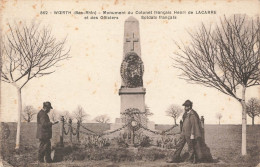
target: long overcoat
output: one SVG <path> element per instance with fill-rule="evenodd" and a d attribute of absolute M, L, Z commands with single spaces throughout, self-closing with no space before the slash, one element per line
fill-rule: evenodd
<path fill-rule="evenodd" d="M 204 138 L 203 132 L 204 134 L 204 132 L 198 115 L 197 112 L 192 109 L 188 114 L 186 113 L 184 114 L 183 119 L 182 135 L 185 135 L 186 137 L 190 137 L 192 133 L 194 135 L 195 143 L 194 147 L 195 149 L 195 153 L 198 161 L 201 162 L 212 162 L 213 159 L 209 149 L 206 144 L 203 138 Z"/>
<path fill-rule="evenodd" d="M 191 137 L 189 136 L 194 135 L 195 140 L 196 139 L 202 137 L 202 129 L 199 117 L 197 113 L 197 112 L 192 109 L 188 114 L 186 112 L 183 116 L 182 134 L 183 135 L 187 137 Z"/>
<path fill-rule="evenodd" d="M 51 123 L 48 115 L 44 110 L 40 110 L 37 115 L 37 131 L 36 138 L 44 140 L 47 140 L 52 138 L 52 123 Z"/>

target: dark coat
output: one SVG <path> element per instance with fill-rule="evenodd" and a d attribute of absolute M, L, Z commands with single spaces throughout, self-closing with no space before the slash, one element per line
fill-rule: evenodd
<path fill-rule="evenodd" d="M 187 137 L 191 137 L 189 136 L 194 135 L 195 139 L 202 137 L 202 129 L 199 117 L 197 113 L 197 112 L 192 109 L 187 115 L 186 111 L 183 116 L 182 134 L 183 135 Z"/>
<path fill-rule="evenodd" d="M 195 139 L 195 145 L 194 145 L 196 157 L 197 157 L 197 161 L 202 162 L 212 162 L 213 159 L 211 155 L 210 150 L 207 146 L 203 138 L 205 136 L 203 135 L 204 131 L 203 128 L 202 128 L 199 116 L 195 110 L 194 112 L 193 108 L 188 114 L 186 113 L 184 113 L 183 117 L 183 121 L 182 134 L 190 138 L 191 134 L 193 134 Z"/>
<path fill-rule="evenodd" d="M 202 138 L 197 138 L 195 142 L 195 152 L 197 159 L 197 161 L 202 162 L 213 162 L 213 160 L 209 147 L 208 148 L 205 142 L 204 142 Z"/>
<path fill-rule="evenodd" d="M 40 110 L 37 115 L 37 131 L 36 138 L 45 140 L 53 138 L 52 137 L 52 123 L 51 123 L 48 115 L 44 110 Z"/>

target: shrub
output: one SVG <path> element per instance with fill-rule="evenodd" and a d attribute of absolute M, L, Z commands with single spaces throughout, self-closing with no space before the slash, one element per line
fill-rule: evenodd
<path fill-rule="evenodd" d="M 107 159 L 111 160 L 113 162 L 130 161 L 134 161 L 135 159 L 135 154 L 125 148 L 118 148 L 102 149 L 95 148 L 91 149 L 82 149 L 74 151 L 71 154 L 64 157 L 64 160 L 74 161 L 75 160 L 95 160 L 95 161 Z"/>
<path fill-rule="evenodd" d="M 86 146 L 84 147 L 87 148 L 97 148 L 95 147 L 101 148 L 110 146 L 110 140 L 106 138 L 104 138 L 97 136 L 87 136 L 87 138 L 86 136 L 82 142 L 82 145 Z"/>
<path fill-rule="evenodd" d="M 156 140 L 156 145 L 159 147 L 169 149 L 173 149 L 175 148 L 177 143 L 178 143 L 179 138 L 178 137 L 174 137 L 174 138 L 170 136 L 168 136 L 164 137 L 160 138 L 162 139 Z"/>
<path fill-rule="evenodd" d="M 118 147 L 127 148 L 128 146 L 127 142 L 125 141 L 127 140 L 122 137 L 116 137 L 115 139 Z"/>
<path fill-rule="evenodd" d="M 149 136 L 144 136 L 140 142 L 140 146 L 143 147 L 147 147 L 151 146 L 151 143 L 152 141 Z"/>

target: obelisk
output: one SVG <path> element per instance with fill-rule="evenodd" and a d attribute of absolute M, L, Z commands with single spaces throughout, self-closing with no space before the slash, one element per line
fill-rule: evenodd
<path fill-rule="evenodd" d="M 128 109 L 133 108 L 137 109 L 141 112 L 145 112 L 145 96 L 146 90 L 143 86 L 143 78 L 144 68 L 143 63 L 141 57 L 141 48 L 140 41 L 139 24 L 138 20 L 131 16 L 125 22 L 124 26 L 123 59 L 121 66 L 121 78 L 122 80 L 121 84 L 121 88 L 119 89 L 119 93 L 121 101 L 121 105 L 120 110 L 121 115 Z"/>

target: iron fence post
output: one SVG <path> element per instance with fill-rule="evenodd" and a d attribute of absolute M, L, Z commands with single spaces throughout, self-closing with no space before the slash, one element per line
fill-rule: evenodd
<path fill-rule="evenodd" d="M 63 147 L 64 145 L 63 141 L 64 129 L 64 116 L 61 116 L 60 130 L 60 146 Z"/>
<path fill-rule="evenodd" d="M 204 116 L 201 116 L 201 120 L 200 118 L 201 122 L 202 132 L 202 138 L 205 143 L 205 135 L 204 124 L 204 120 L 205 122 Z"/>
<path fill-rule="evenodd" d="M 69 122 L 69 127 L 70 131 L 69 135 L 70 139 L 70 144 L 72 144 L 72 137 L 73 133 L 72 124 L 72 119 L 70 117 Z"/>
<path fill-rule="evenodd" d="M 79 134 L 80 126 L 81 123 L 78 119 L 77 124 L 77 133 L 76 131 L 77 135 L 77 142 L 79 143 L 80 142 L 79 138 Z"/>

